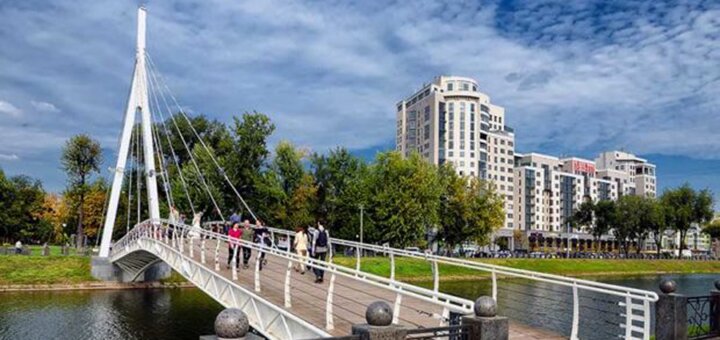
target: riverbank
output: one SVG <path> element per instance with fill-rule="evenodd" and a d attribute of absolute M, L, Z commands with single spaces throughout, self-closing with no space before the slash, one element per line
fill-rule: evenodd
<path fill-rule="evenodd" d="M 547 259 L 514 258 L 510 259 L 471 259 L 477 262 L 551 274 L 576 277 L 637 276 L 641 275 L 674 274 L 720 273 L 720 261 L 661 260 L 617 260 L 595 259 Z M 421 259 L 403 258 L 395 258 L 396 267 L 395 275 L 398 280 L 409 282 L 423 282 L 432 280 L 432 273 L 429 263 Z M 440 264 L 439 268 L 441 281 L 456 281 L 488 278 L 491 273 L 467 268 Z M 390 277 L 390 263 L 388 258 L 378 257 L 367 257 L 362 259 L 361 270 L 384 277 Z M 335 263 L 351 268 L 355 268 L 355 257 L 335 257 Z"/>
<path fill-rule="evenodd" d="M 90 275 L 90 258 L 78 256 L 0 256 L 0 291 L 21 290 L 117 289 L 152 288 L 169 288 L 189 286 L 185 278 L 175 272 L 168 278 L 156 284 L 123 284 L 99 282 Z M 478 262 L 572 277 L 603 277 L 671 274 L 720 273 L 720 261 L 660 260 L 611 260 L 589 259 L 472 259 Z M 432 272 L 429 263 L 421 259 L 403 258 L 396 258 L 396 279 L 408 282 L 426 282 L 432 280 Z M 441 281 L 456 281 L 486 279 L 491 274 L 483 271 L 440 264 L 439 268 Z M 390 277 L 390 259 L 382 257 L 364 257 L 362 261 L 362 270 L 379 276 Z M 337 264 L 351 268 L 355 267 L 355 257 L 336 256 L 333 261 Z"/>
<path fill-rule="evenodd" d="M 168 278 L 155 283 L 130 283 L 102 282 L 95 279 L 91 276 L 90 257 L 74 256 L 43 256 L 33 255 L 29 256 L 19 255 L 5 255 L 0 257 L 0 291 L 67 290 L 106 289 L 172 288 L 191 286 L 183 277 L 175 272 Z"/>

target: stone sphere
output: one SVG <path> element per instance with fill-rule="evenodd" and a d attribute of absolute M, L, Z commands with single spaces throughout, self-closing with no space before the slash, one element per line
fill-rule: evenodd
<path fill-rule="evenodd" d="M 474 306 L 474 312 L 476 316 L 481 317 L 493 317 L 497 315 L 497 305 L 495 301 L 492 297 L 486 296 L 482 296 L 476 300 Z"/>
<path fill-rule="evenodd" d="M 677 288 L 677 285 L 675 281 L 669 279 L 665 279 L 663 280 L 662 280 L 659 286 L 660 289 L 663 293 L 668 294 L 675 292 Z"/>
<path fill-rule="evenodd" d="M 244 337 L 249 332 L 249 322 L 245 313 L 239 309 L 235 308 L 228 308 L 219 313 L 214 324 L 216 336 L 223 339 L 235 339 Z"/>
<path fill-rule="evenodd" d="M 716 280 L 714 283 L 715 288 L 718 290 L 720 290 L 720 280 Z"/>
<path fill-rule="evenodd" d="M 366 320 L 369 325 L 376 326 L 389 326 L 392 322 L 393 316 L 393 312 L 389 304 L 383 301 L 377 301 L 372 303 L 367 307 L 366 314 Z"/>

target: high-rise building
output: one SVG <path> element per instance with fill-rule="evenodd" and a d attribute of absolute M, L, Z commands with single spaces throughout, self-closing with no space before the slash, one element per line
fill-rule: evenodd
<path fill-rule="evenodd" d="M 595 160 L 599 177 L 617 183 L 620 195 L 636 195 L 648 197 L 656 197 L 657 191 L 656 172 L 655 174 L 656 166 L 644 159 L 627 152 L 621 151 L 608 151 L 600 154 Z"/>
<path fill-rule="evenodd" d="M 416 150 L 426 159 L 435 164 L 451 163 L 459 174 L 472 176 L 492 180 L 500 194 L 506 197 L 506 228 L 513 228 L 513 181 L 514 131 L 505 125 L 505 115 L 504 108 L 491 103 L 489 96 L 479 91 L 478 83 L 472 78 L 450 76 L 438 76 L 431 82 L 424 85 L 412 95 L 397 103 L 396 150 L 406 156 Z"/>

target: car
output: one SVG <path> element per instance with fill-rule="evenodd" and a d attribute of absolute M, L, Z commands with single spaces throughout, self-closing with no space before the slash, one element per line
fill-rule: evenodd
<path fill-rule="evenodd" d="M 403 250 L 411 252 L 416 252 L 420 253 L 423 252 L 419 249 L 421 248 L 416 247 L 407 247 Z"/>

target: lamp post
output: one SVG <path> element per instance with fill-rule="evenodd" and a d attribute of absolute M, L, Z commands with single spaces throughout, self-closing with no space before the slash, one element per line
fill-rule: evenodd
<path fill-rule="evenodd" d="M 361 245 L 363 242 L 363 228 L 364 210 L 364 205 L 362 204 L 359 205 L 360 211 L 360 232 L 359 237 Z"/>

